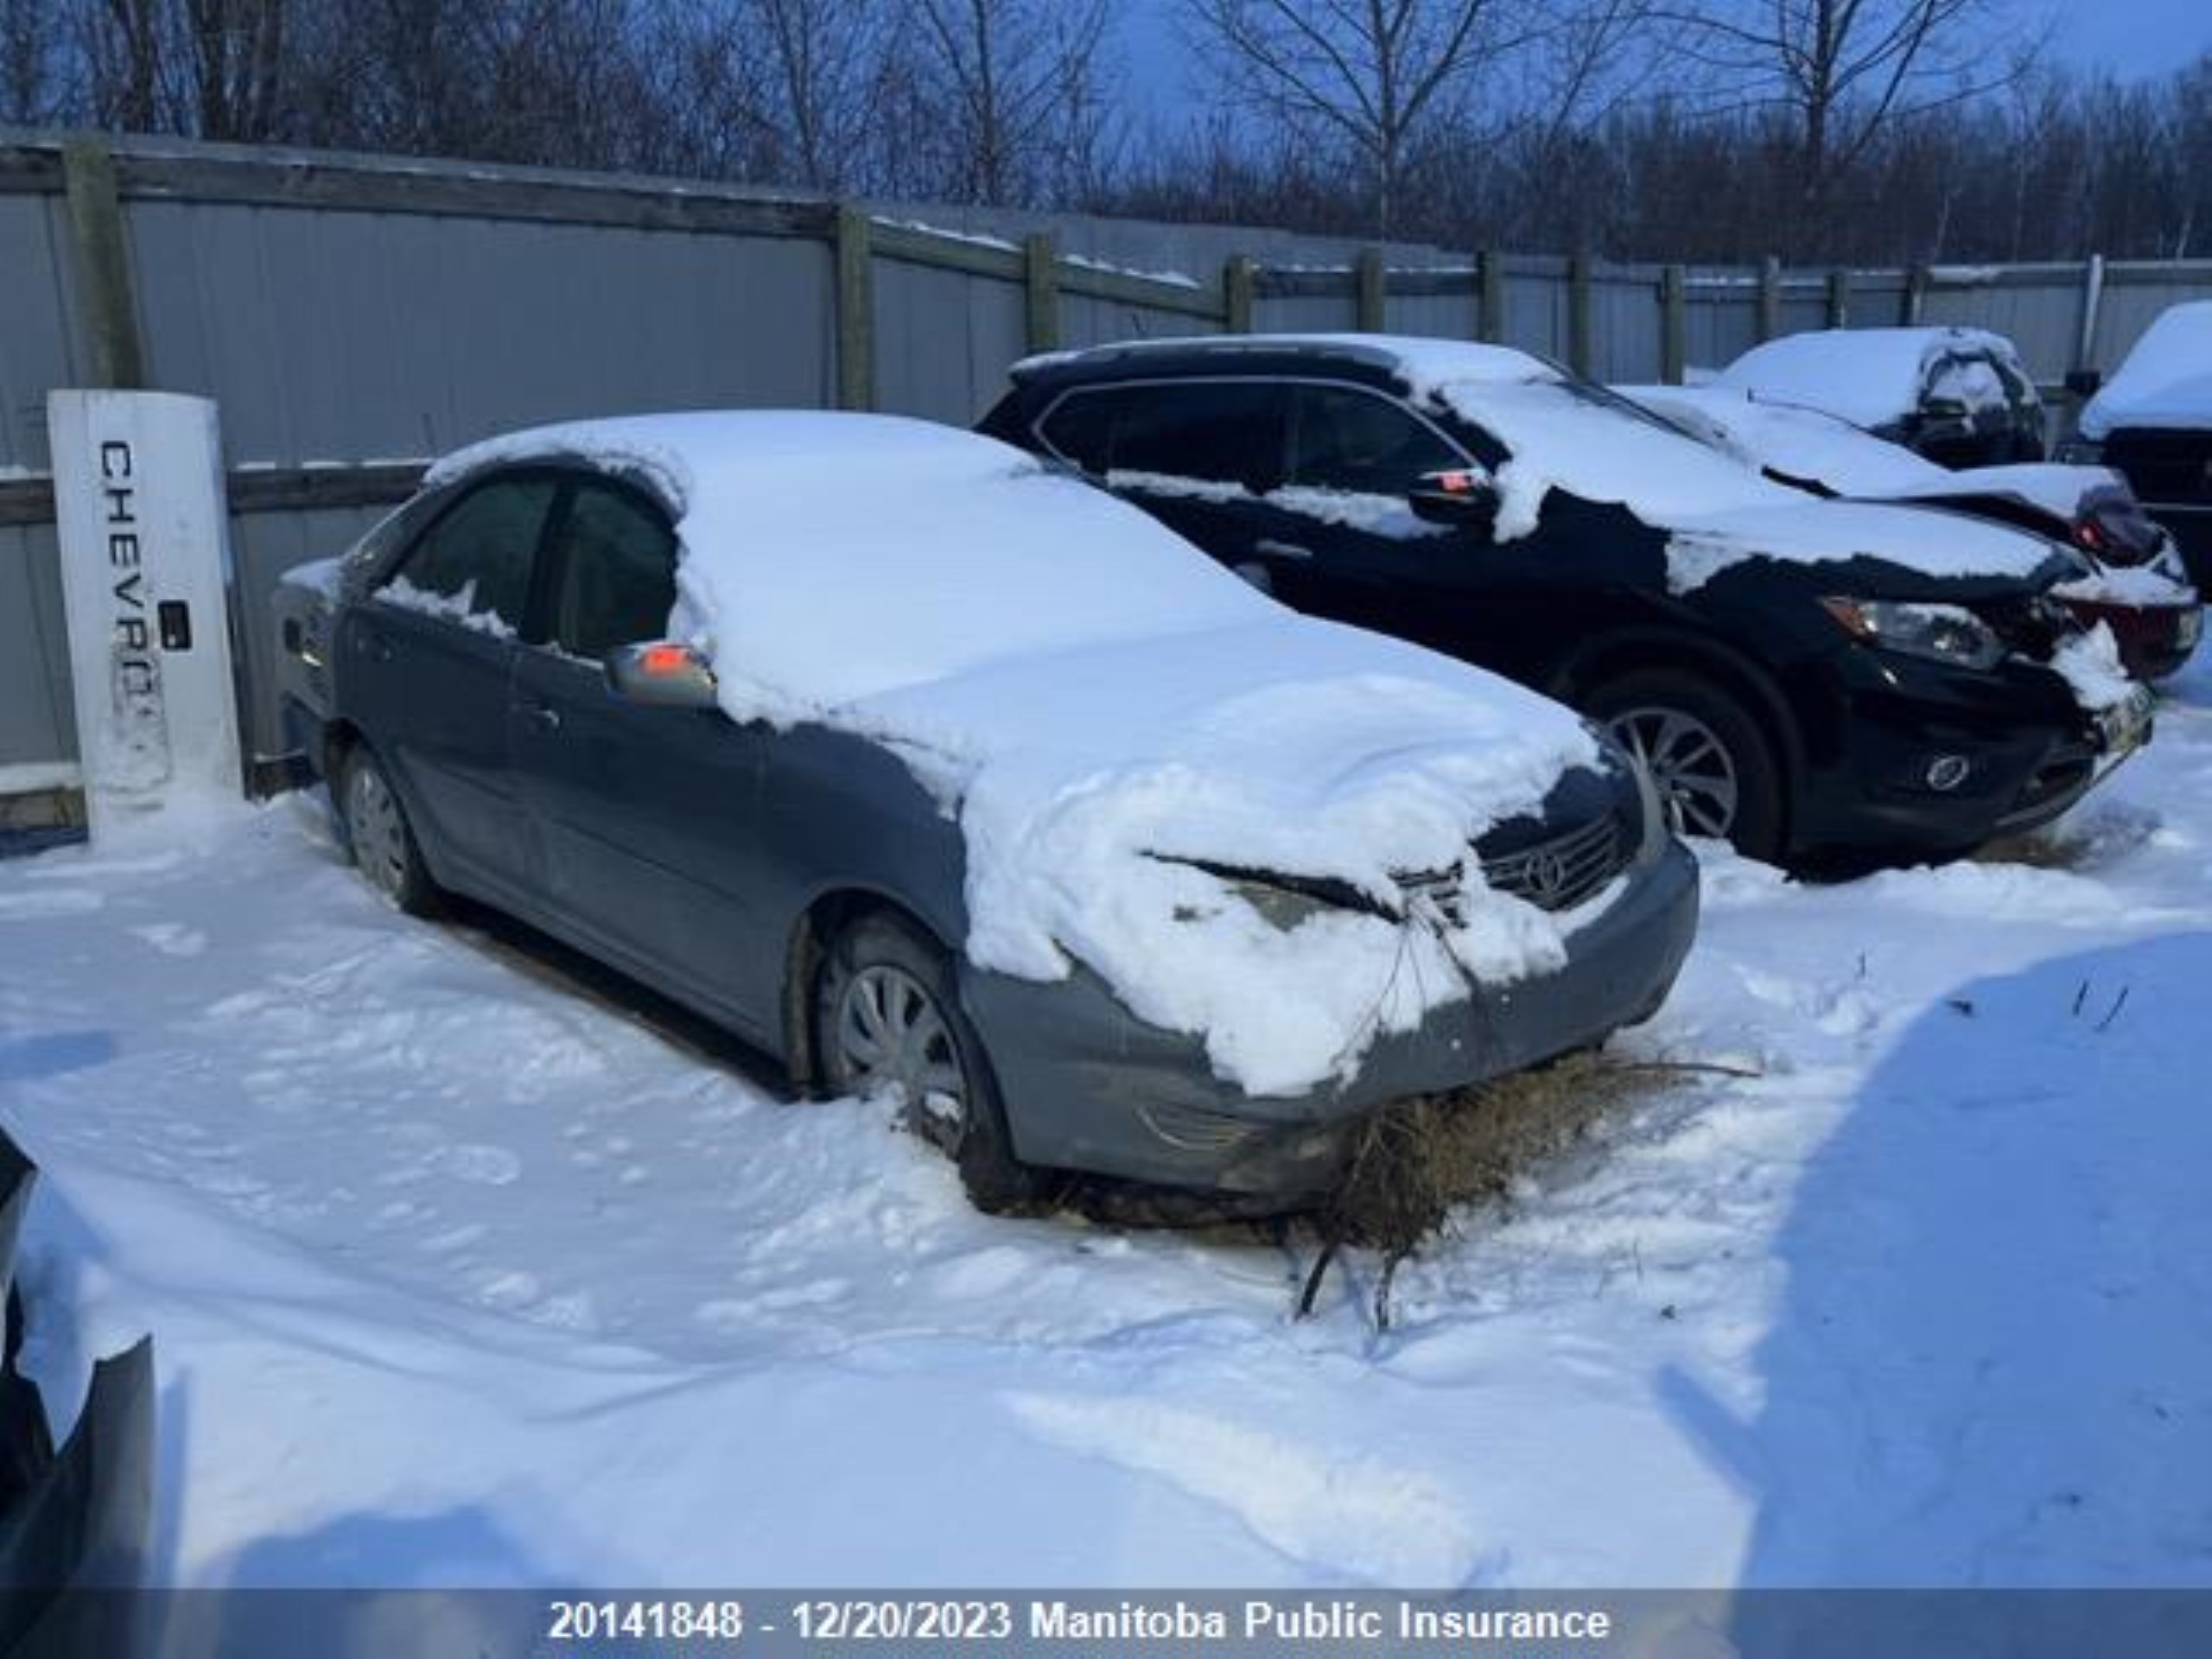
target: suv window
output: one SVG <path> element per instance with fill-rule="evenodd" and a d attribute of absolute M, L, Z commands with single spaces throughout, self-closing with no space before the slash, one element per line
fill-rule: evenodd
<path fill-rule="evenodd" d="M 562 650 L 582 658 L 601 659 L 620 646 L 664 638 L 676 600 L 675 575 L 677 544 L 672 531 L 661 513 L 630 493 L 601 484 L 578 485 L 557 540 L 561 551 L 559 587 L 555 607 L 554 639 Z"/>
<path fill-rule="evenodd" d="M 524 619 L 535 552 L 556 486 L 549 477 L 497 479 L 478 486 L 436 518 L 378 591 L 393 602 L 450 617 L 486 632 L 512 637 Z"/>
<path fill-rule="evenodd" d="M 1465 466 L 1466 459 L 1428 426 L 1382 396 L 1346 388 L 1303 385 L 1294 389 L 1289 482 L 1294 486 L 1402 497 L 1423 474 Z"/>
<path fill-rule="evenodd" d="M 1224 381 L 1157 384 L 1076 391 L 1061 401 L 1039 429 L 1053 450 L 1093 474 L 1133 473 L 1235 484 L 1262 493 L 1281 482 L 1285 402 L 1281 388 L 1262 382 Z"/>

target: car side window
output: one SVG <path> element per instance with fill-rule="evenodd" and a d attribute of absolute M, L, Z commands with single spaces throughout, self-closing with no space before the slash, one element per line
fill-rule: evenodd
<path fill-rule="evenodd" d="M 1294 390 L 1289 483 L 1294 486 L 1377 495 L 1403 496 L 1423 474 L 1465 467 L 1466 457 L 1427 424 L 1385 397 L 1348 388 L 1302 385 Z"/>
<path fill-rule="evenodd" d="M 664 638 L 675 603 L 676 537 L 660 512 L 629 492 L 588 482 L 577 486 L 559 535 L 560 564 L 553 632 L 559 649 L 580 658 L 599 661 L 620 646 Z"/>
<path fill-rule="evenodd" d="M 550 478 L 495 479 L 474 489 L 434 522 L 377 591 L 378 598 L 410 608 L 449 618 L 473 628 L 505 638 L 515 637 L 524 619 L 537 548 L 556 486 Z"/>
<path fill-rule="evenodd" d="M 1258 380 L 1154 384 L 1073 391 L 1055 408 L 1039 430 L 1055 451 L 1096 475 L 1131 474 L 1238 486 L 1261 493 L 1281 482 L 1285 399 L 1279 387 Z"/>

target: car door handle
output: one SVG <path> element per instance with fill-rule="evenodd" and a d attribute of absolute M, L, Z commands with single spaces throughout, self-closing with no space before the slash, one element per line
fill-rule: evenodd
<path fill-rule="evenodd" d="M 1255 553 L 1267 556 L 1303 560 L 1311 560 L 1313 556 L 1312 550 L 1305 546 L 1270 538 L 1260 538 L 1254 544 Z"/>
<path fill-rule="evenodd" d="M 527 709 L 526 714 L 531 721 L 543 730 L 550 731 L 558 730 L 563 721 L 558 709 L 546 704 L 533 704 Z"/>

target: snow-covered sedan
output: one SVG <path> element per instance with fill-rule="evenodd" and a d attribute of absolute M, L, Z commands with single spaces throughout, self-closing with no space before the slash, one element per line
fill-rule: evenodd
<path fill-rule="evenodd" d="M 2082 629 L 2050 589 L 2082 569 L 2075 557 L 2038 535 L 1922 508 L 1815 499 L 1690 438 L 1623 398 L 1527 353 L 1466 342 L 1372 335 L 1256 335 L 1136 342 L 1041 357 L 1020 365 L 983 429 L 1064 461 L 1299 608 L 1446 651 L 1582 708 L 1649 762 L 1680 829 L 1729 840 L 1751 855 L 1804 867 L 1947 857 L 2054 818 L 2148 734 L 2150 696 L 2123 674 L 2109 639 Z"/>
<path fill-rule="evenodd" d="M 840 1093 L 894 1092 L 988 1208 L 1025 1201 L 1047 1170 L 1082 1170 L 1298 1203 L 1329 1188 L 1364 1116 L 1392 1098 L 1456 1087 L 1593 1043 L 1655 1011 L 1694 931 L 1696 878 L 1643 773 L 1565 709 L 1452 659 L 1283 609 L 1140 513 L 997 442 L 911 421 L 821 415 L 692 414 L 545 428 L 459 453 L 345 558 L 296 573 L 282 594 L 289 721 L 327 781 L 353 858 L 377 888 L 414 912 L 451 889 L 502 907 L 704 1013 L 779 1057 L 802 1084 Z"/>
<path fill-rule="evenodd" d="M 1967 467 L 2040 461 L 2046 452 L 2045 412 L 2039 392 L 2011 340 L 1988 331 L 1955 325 L 1816 330 L 1781 336 L 1750 349 L 1719 373 L 1713 385 L 1830 413 L 1946 467 Z"/>
<path fill-rule="evenodd" d="M 2090 563 L 2088 569 L 2052 589 L 2085 624 L 2109 626 L 2126 671 L 2140 680 L 2158 679 L 2177 671 L 2192 654 L 2201 633 L 2201 601 L 2171 536 L 2147 515 L 2122 476 L 2101 466 L 2032 462 L 1951 471 L 1832 416 L 1725 386 L 1631 385 L 1615 389 L 1688 434 L 1789 485 L 1821 497 L 1887 501 L 1956 511 L 2069 543 Z"/>

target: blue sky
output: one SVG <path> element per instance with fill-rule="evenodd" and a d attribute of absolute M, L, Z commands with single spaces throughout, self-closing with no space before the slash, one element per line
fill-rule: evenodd
<path fill-rule="evenodd" d="M 1999 0 L 1999 12 L 2019 18 L 2024 28 L 2040 17 L 2055 17 L 2054 56 L 2102 67 L 2129 78 L 2157 74 L 2181 66 L 2212 47 L 2212 0 Z M 1173 19 L 1181 8 L 1176 0 L 1125 0 L 1121 24 L 1134 69 L 1133 90 L 1170 121 L 1202 104 L 1210 89 L 1205 65 L 1184 47 Z"/>

